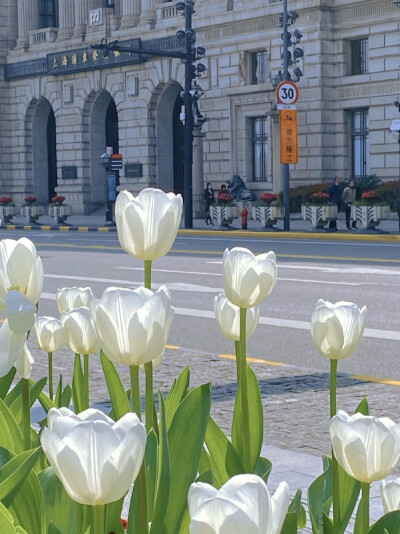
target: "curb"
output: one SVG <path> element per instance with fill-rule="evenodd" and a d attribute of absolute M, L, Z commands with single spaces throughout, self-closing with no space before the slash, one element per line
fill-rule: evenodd
<path fill-rule="evenodd" d="M 41 231 L 45 232 L 54 231 L 67 232 L 71 231 L 86 232 L 97 232 L 101 233 L 116 232 L 116 226 L 104 227 L 73 226 L 60 226 L 40 225 L 36 226 L 30 225 L 16 225 L 8 224 L 1 228 L 8 230 Z"/>

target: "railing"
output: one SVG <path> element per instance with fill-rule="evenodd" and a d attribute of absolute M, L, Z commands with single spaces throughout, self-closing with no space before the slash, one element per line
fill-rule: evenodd
<path fill-rule="evenodd" d="M 156 17 L 157 21 L 159 21 L 171 19 L 175 18 L 177 16 L 176 3 L 174 2 L 170 2 L 166 3 L 160 4 L 156 6 Z"/>
<path fill-rule="evenodd" d="M 57 39 L 58 29 L 56 28 L 46 28 L 44 29 L 36 30 L 29 32 L 29 42 L 30 46 L 39 45 L 44 43 L 53 42 Z"/>

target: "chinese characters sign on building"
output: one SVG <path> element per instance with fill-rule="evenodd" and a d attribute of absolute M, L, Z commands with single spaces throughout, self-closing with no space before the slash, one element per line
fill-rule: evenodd
<path fill-rule="evenodd" d="M 298 162 L 298 143 L 297 120 L 297 110 L 288 109 L 279 111 L 280 117 L 280 130 L 281 152 L 281 163 L 294 164 Z"/>

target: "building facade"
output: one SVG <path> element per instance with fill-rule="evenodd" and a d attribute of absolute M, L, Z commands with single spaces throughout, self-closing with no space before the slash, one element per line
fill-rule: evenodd
<path fill-rule="evenodd" d="M 0 193 L 11 195 L 15 203 L 22 204 L 25 195 L 32 194 L 45 204 L 53 194 L 63 194 L 76 213 L 90 213 L 106 203 L 106 174 L 98 160 L 108 146 L 123 156 L 124 165 L 120 175 L 120 186 L 136 192 L 147 186 L 156 186 L 166 190 L 183 191 L 183 127 L 180 115 L 184 82 L 184 64 L 178 59 L 163 57 L 140 58 L 132 53 L 96 50 L 89 47 L 105 39 L 133 47 L 140 41 L 147 50 L 180 48 L 175 34 L 185 26 L 174 2 L 159 3 L 153 0 L 0 0 L 2 16 L 0 23 L 0 60 L 4 68 L 0 83 Z M 298 112 L 299 161 L 291 169 L 291 187 L 305 183 L 329 181 L 336 175 L 347 177 L 375 174 L 384 179 L 396 179 L 399 174 L 399 145 L 389 132 L 390 122 L 400 114 L 392 102 L 399 96 L 400 8 L 390 0 L 288 0 L 289 8 L 300 15 L 289 30 L 297 29 L 302 35 L 299 45 L 305 54 L 289 69 L 300 68 Z M 235 174 L 241 175 L 248 188 L 257 192 L 279 192 L 283 189 L 280 159 L 280 136 L 275 87 L 282 65 L 282 29 L 279 25 L 282 0 L 195 0 L 193 22 L 197 45 L 204 47 L 206 71 L 197 81 L 205 92 L 198 105 L 206 121 L 194 129 L 193 193 L 198 201 L 206 181 L 217 187 Z"/>

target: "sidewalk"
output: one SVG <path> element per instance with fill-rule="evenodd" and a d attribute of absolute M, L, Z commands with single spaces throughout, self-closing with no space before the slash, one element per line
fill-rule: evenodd
<path fill-rule="evenodd" d="M 284 224 L 282 220 L 278 221 L 276 226 L 266 229 L 262 227 L 259 221 L 248 220 L 248 230 L 242 230 L 239 217 L 226 227 L 217 226 L 214 220 L 214 226 L 207 226 L 203 219 L 193 219 L 193 229 L 185 229 L 183 218 L 179 232 L 182 235 L 190 235 L 214 233 L 214 234 L 227 233 L 234 235 L 247 235 L 253 237 L 287 237 L 303 239 L 307 238 L 337 240 L 393 241 L 400 241 L 398 216 L 391 214 L 390 220 L 383 220 L 375 230 L 369 230 L 357 229 L 347 230 L 343 213 L 339 213 L 339 217 L 337 225 L 339 231 L 333 232 L 325 228 L 318 230 L 313 230 L 309 221 L 302 220 L 300 213 L 293 213 L 290 217 L 290 232 L 284 232 Z M 10 224 L 1 225 L 0 229 L 32 231 L 61 231 L 66 232 L 70 231 L 91 232 L 116 232 L 116 226 L 106 224 L 105 216 L 99 215 L 74 215 L 68 218 L 67 223 L 56 225 L 51 217 L 45 215 L 39 218 L 38 224 L 29 224 L 23 217 L 15 216 Z"/>

